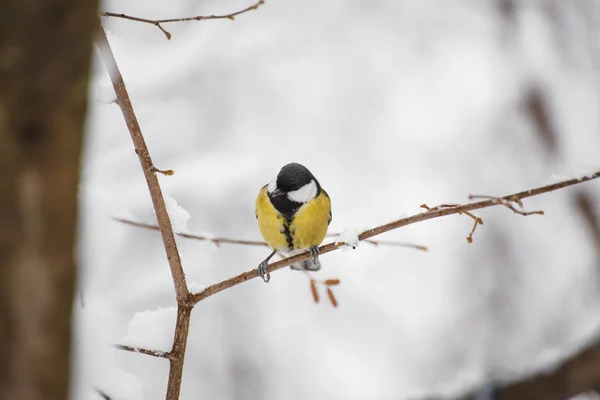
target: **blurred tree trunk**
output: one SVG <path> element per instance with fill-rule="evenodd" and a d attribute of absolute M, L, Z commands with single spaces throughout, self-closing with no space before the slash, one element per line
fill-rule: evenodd
<path fill-rule="evenodd" d="M 76 275 L 75 249 L 77 214 L 77 191 L 80 153 L 86 109 L 87 93 L 93 34 L 97 21 L 97 1 L 90 0 L 1 0 L 0 5 L 0 399 L 67 399 L 69 388 L 71 333 L 71 313 Z"/>

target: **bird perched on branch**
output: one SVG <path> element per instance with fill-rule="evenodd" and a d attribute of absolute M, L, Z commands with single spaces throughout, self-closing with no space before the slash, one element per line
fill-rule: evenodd
<path fill-rule="evenodd" d="M 294 269 L 317 271 L 321 266 L 318 258 L 319 252 L 318 247 L 325 237 L 332 216 L 330 198 L 310 171 L 302 165 L 297 163 L 291 163 L 282 167 L 277 177 L 268 184 L 262 187 L 256 200 L 256 215 L 260 232 L 268 245 L 273 251 L 266 259 L 259 264 L 258 271 L 265 282 L 269 282 L 271 276 L 267 270 L 268 261 L 278 252 L 289 256 L 308 250 L 312 258 L 290 266 Z"/>

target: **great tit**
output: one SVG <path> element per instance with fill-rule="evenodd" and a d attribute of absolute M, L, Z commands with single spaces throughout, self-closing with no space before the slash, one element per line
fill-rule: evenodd
<path fill-rule="evenodd" d="M 262 187 L 256 199 L 256 215 L 260 232 L 268 245 L 273 251 L 266 259 L 259 264 L 258 271 L 265 282 L 269 282 L 270 276 L 267 270 L 267 262 L 279 251 L 288 257 L 306 250 L 310 250 L 311 258 L 306 261 L 290 266 L 294 269 L 317 271 L 320 267 L 318 247 L 326 235 L 328 226 L 332 219 L 330 198 L 310 171 L 302 165 L 297 163 L 291 163 L 282 167 L 277 177 L 268 184 Z"/>

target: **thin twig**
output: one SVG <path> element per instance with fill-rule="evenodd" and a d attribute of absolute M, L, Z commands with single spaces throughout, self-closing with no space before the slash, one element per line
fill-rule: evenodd
<path fill-rule="evenodd" d="M 482 225 L 483 224 L 483 220 L 475 215 L 468 211 L 464 211 L 466 212 L 459 213 L 459 215 L 464 214 L 470 217 L 474 221 L 473 224 L 472 228 L 469 233 L 466 239 L 468 243 L 472 243 L 473 241 L 473 235 L 478 225 Z"/>
<path fill-rule="evenodd" d="M 468 211 L 458 212 L 459 215 L 464 214 L 470 217 L 474 221 L 472 228 L 469 233 L 466 239 L 468 243 L 473 243 L 473 235 L 478 225 L 483 225 L 483 220 L 475 215 Z M 445 208 L 453 208 L 459 206 L 458 204 L 442 204 L 438 206 L 434 207 L 429 207 L 424 203 L 419 206 L 425 209 L 429 212 L 436 211 Z"/>
<path fill-rule="evenodd" d="M 590 193 L 582 191 L 577 192 L 579 193 L 575 193 L 574 200 L 578 211 L 584 219 L 584 220 L 595 243 L 595 248 L 600 257 L 600 216 L 597 209 L 598 200 Z"/>
<path fill-rule="evenodd" d="M 155 167 L 154 166 L 153 171 L 161 174 L 166 176 L 170 176 L 174 175 L 174 171 L 170 169 L 164 170 L 159 169 Z"/>
<path fill-rule="evenodd" d="M 176 243 L 172 227 L 156 172 L 157 170 L 152 161 L 138 122 L 121 74 L 103 28 L 98 24 L 97 45 L 110 76 L 117 98 L 117 103 L 121 110 L 130 134 L 147 182 L 168 260 L 175 289 L 177 304 L 177 319 L 173 347 L 171 354 L 166 400 L 175 400 L 179 399 L 187 339 L 189 328 L 189 318 L 192 307 L 188 301 L 190 294 L 186 282 L 185 276 Z"/>
<path fill-rule="evenodd" d="M 112 400 L 110 396 L 108 396 L 105 392 L 101 390 L 96 388 L 96 393 L 104 400 Z"/>
<path fill-rule="evenodd" d="M 420 251 L 424 251 L 426 252 L 428 251 L 428 247 L 422 245 L 412 244 L 413 243 L 400 242 L 380 240 L 364 240 L 364 242 L 371 244 L 375 246 L 380 246 L 378 245 L 387 246 L 402 247 L 415 249 Z"/>
<path fill-rule="evenodd" d="M 235 239 L 220 237 L 215 237 L 207 236 L 186 232 L 175 232 L 176 235 L 184 238 L 211 242 L 217 246 L 224 244 L 230 244 L 247 245 L 267 247 L 267 243 L 260 241 Z M 422 251 L 428 251 L 428 248 L 425 246 L 409 243 L 402 242 L 366 240 L 365 242 L 378 246 L 378 245 L 389 246 L 404 247 L 416 249 Z M 158 226 L 151 224 L 134 221 L 122 218 L 115 217 L 114 220 L 129 225 L 152 230 L 159 230 Z M 336 236 L 339 234 L 329 234 L 326 236 Z"/>
<path fill-rule="evenodd" d="M 260 241 L 242 240 L 217 237 L 214 238 L 212 237 L 189 233 L 181 232 L 174 233 L 178 236 L 185 238 L 211 242 L 218 246 L 223 243 L 230 244 L 252 245 L 257 246 L 261 246 L 265 247 L 268 245 L 264 242 Z M 151 224 L 142 223 L 121 218 L 114 218 L 115 220 L 125 224 L 152 230 L 159 230 L 158 226 Z"/>
<path fill-rule="evenodd" d="M 152 350 L 143 348 L 124 345 L 117 344 L 113 347 L 120 350 L 131 352 L 148 355 L 150 356 L 168 359 L 172 358 L 171 352 L 165 352 L 156 350 Z"/>
<path fill-rule="evenodd" d="M 492 200 L 484 200 L 478 202 L 459 205 L 454 205 L 448 208 L 441 208 L 434 211 L 428 211 L 394 221 L 363 232 L 357 237 L 362 241 L 392 230 L 419 222 L 440 217 L 462 213 L 469 211 L 497 206 L 499 202 Z M 218 283 L 212 285 L 201 291 L 190 296 L 190 300 L 196 303 L 205 299 L 228 288 L 258 277 L 258 272 L 256 268 Z M 600 171 L 593 174 L 580 178 L 572 179 L 512 194 L 501 198 L 507 200 L 517 198 L 520 200 L 592 180 L 600 177 Z M 268 271 L 273 272 L 295 263 L 306 260 L 310 257 L 309 251 L 275 262 L 268 265 Z M 337 243 L 333 242 L 322 246 L 319 249 L 321 255 L 331 252 L 345 245 L 344 243 Z"/>
<path fill-rule="evenodd" d="M 264 0 L 258 0 L 257 2 L 250 6 L 241 10 L 227 14 L 221 15 L 198 16 L 155 20 L 131 16 L 130 15 L 108 12 L 103 12 L 101 16 L 119 18 L 153 25 L 160 29 L 165 35 L 167 39 L 171 39 L 171 34 L 163 28 L 161 24 L 179 22 L 224 19 L 234 20 L 236 16 L 250 11 L 255 10 L 263 4 L 264 4 Z"/>
<path fill-rule="evenodd" d="M 544 215 L 544 211 L 540 210 L 532 211 L 528 211 L 524 210 L 524 207 L 521 199 L 517 198 L 506 199 L 485 195 L 468 195 L 469 199 L 490 199 L 495 201 L 499 204 L 504 206 L 513 211 L 514 213 L 525 216 L 534 215 Z M 521 208 L 519 209 L 515 208 L 510 202 L 515 202 Z"/>

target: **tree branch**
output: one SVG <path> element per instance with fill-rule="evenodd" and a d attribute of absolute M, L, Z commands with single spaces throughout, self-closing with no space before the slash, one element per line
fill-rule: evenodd
<path fill-rule="evenodd" d="M 156 173 L 158 170 L 153 164 L 122 77 L 103 28 L 98 24 L 97 44 L 110 76 L 117 98 L 117 103 L 121 110 L 129 131 L 147 182 L 168 260 L 175 289 L 177 304 L 177 320 L 175 330 L 173 346 L 171 353 L 167 395 L 167 400 L 177 400 L 179 396 L 189 327 L 191 308 L 188 301 L 190 295 L 170 220 Z"/>
<path fill-rule="evenodd" d="M 600 171 L 584 177 L 568 180 L 532 189 L 501 197 L 460 205 L 450 205 L 446 208 L 437 208 L 405 218 L 400 219 L 365 231 L 358 235 L 358 240 L 362 241 L 392 230 L 426 220 L 451 215 L 465 213 L 469 211 L 497 206 L 505 204 L 497 199 L 508 201 L 520 200 L 592 180 L 600 177 Z M 224 290 L 242 283 L 259 276 L 257 269 L 253 269 L 208 287 L 200 292 L 191 295 L 189 300 L 196 303 Z M 268 265 L 268 271 L 273 272 L 295 263 L 306 260 L 311 256 L 307 250 L 306 252 L 272 263 Z M 321 255 L 331 252 L 345 245 L 341 242 L 334 242 L 321 246 L 319 250 Z"/>
<path fill-rule="evenodd" d="M 267 247 L 266 243 L 262 241 L 245 240 L 220 237 L 211 237 L 209 236 L 183 232 L 175 232 L 175 235 L 185 238 L 203 241 L 209 241 L 218 246 L 222 244 L 234 244 Z M 384 241 L 366 240 L 365 242 L 378 246 L 380 245 L 387 246 L 404 247 L 411 248 L 422 251 L 429 251 L 426 246 L 411 243 L 391 241 Z M 117 221 L 132 226 L 158 231 L 159 227 L 155 225 L 130 220 L 121 218 L 113 218 Z M 337 236 L 338 234 L 333 233 L 326 235 L 329 237 Z"/>
<path fill-rule="evenodd" d="M 234 239 L 219 237 L 213 237 L 194 234 L 190 233 L 180 232 L 175 232 L 176 235 L 184 238 L 205 241 L 209 241 L 213 243 L 218 246 L 223 243 L 228 244 L 234 244 L 249 245 L 266 247 L 268 245 L 266 243 L 261 241 L 243 240 Z M 128 225 L 139 227 L 152 230 L 159 230 L 158 226 L 151 224 L 142 223 L 121 218 L 114 218 L 115 220 Z"/>
<path fill-rule="evenodd" d="M 532 377 L 510 385 L 499 391 L 498 399 L 503 400 L 526 400 L 533 399 L 556 400 L 564 400 L 588 391 L 600 388 L 600 343 L 596 343 L 582 350 L 565 362 L 552 372 L 548 373 L 540 373 Z"/>
<path fill-rule="evenodd" d="M 118 345 L 114 345 L 115 348 L 120 350 L 137 353 L 161 358 L 172 359 L 172 355 L 171 352 L 165 352 L 136 347 L 124 345 L 116 344 Z"/>
<path fill-rule="evenodd" d="M 96 393 L 104 400 L 112 400 L 111 397 L 106 394 L 106 393 L 99 389 L 96 389 Z"/>
<path fill-rule="evenodd" d="M 492 196 L 482 195 L 469 195 L 469 200 L 478 199 L 488 199 L 493 200 L 502 205 L 506 207 L 515 213 L 525 216 L 533 215 L 535 214 L 540 215 L 544 215 L 544 212 L 540 210 L 530 211 L 526 211 L 520 199 L 518 198 L 512 198 L 508 200 L 501 198 L 496 198 Z M 521 208 L 519 209 L 515 208 L 510 202 L 514 202 Z"/>
<path fill-rule="evenodd" d="M 600 257 L 600 216 L 597 211 L 595 205 L 598 204 L 596 199 L 589 193 L 582 191 L 577 192 L 574 197 L 574 198 L 577 209 L 583 218 L 594 241 L 596 251 Z"/>
<path fill-rule="evenodd" d="M 478 225 L 483 225 L 483 220 L 475 215 L 468 211 L 458 213 L 461 214 L 465 214 L 473 220 L 473 225 L 466 239 L 468 243 L 473 243 L 473 235 Z M 458 204 L 442 204 L 438 206 L 432 208 L 428 206 L 424 202 L 420 207 L 425 209 L 429 212 L 436 211 L 443 208 L 453 208 L 459 206 Z M 471 196 L 468 197 L 471 199 Z"/>
<path fill-rule="evenodd" d="M 151 24 L 160 29 L 165 35 L 167 39 L 171 39 L 171 34 L 163 28 L 161 24 L 168 23 L 192 21 L 196 21 L 220 19 L 227 19 L 234 20 L 236 16 L 250 11 L 255 10 L 263 4 L 264 4 L 264 0 L 258 0 L 257 2 L 250 6 L 241 10 L 232 13 L 221 15 L 198 16 L 155 20 L 131 16 L 130 15 L 108 12 L 103 12 L 101 16 L 119 18 L 144 23 Z"/>
<path fill-rule="evenodd" d="M 117 98 L 117 103 L 121 110 L 130 134 L 147 182 L 165 249 L 175 287 L 176 297 L 178 302 L 184 301 L 189 292 L 187 288 L 186 281 L 172 227 L 160 185 L 156 173 L 156 169 L 153 163 L 147 147 L 121 74 L 103 28 L 99 27 L 97 38 L 97 44 L 111 79 Z"/>
<path fill-rule="evenodd" d="M 189 330 L 191 314 L 194 305 L 178 303 L 176 324 L 173 342 L 173 346 L 171 353 L 173 357 L 169 359 L 170 363 L 169 377 L 167 387 L 167 391 L 166 400 L 179 400 L 179 395 L 181 386 L 184 362 L 187 345 L 187 341 Z"/>

